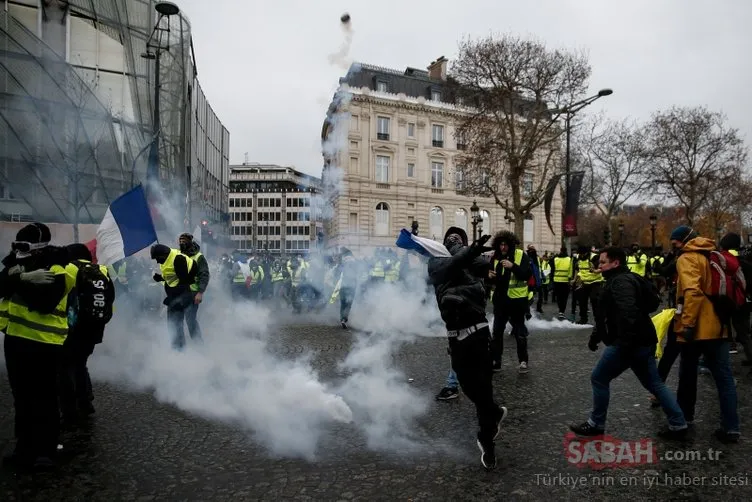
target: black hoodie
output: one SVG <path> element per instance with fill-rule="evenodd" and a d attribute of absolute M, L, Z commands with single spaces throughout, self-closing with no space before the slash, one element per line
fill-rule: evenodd
<path fill-rule="evenodd" d="M 453 227 L 448 230 L 444 240 L 451 234 L 457 234 L 461 236 L 463 241 L 462 245 L 456 245 L 448 250 L 452 257 L 431 257 L 428 262 L 429 283 L 433 285 L 441 315 L 449 332 L 467 328 L 479 324 L 487 322 L 486 313 L 486 296 L 483 284 L 483 279 L 487 274 L 489 267 L 488 262 L 480 256 L 486 249 L 477 245 L 467 246 L 467 236 L 463 229 Z"/>
<path fill-rule="evenodd" d="M 496 276 L 494 283 L 494 288 L 493 305 L 497 306 L 509 299 L 507 293 L 510 280 L 513 274 L 517 280 L 528 281 L 532 275 L 532 271 L 529 257 L 523 252 L 521 261 L 519 265 L 514 264 L 516 246 L 520 244 L 511 232 L 503 231 L 495 236 L 492 246 L 495 252 L 494 260 L 498 260 L 495 270 Z M 509 250 L 506 255 L 503 255 L 497 250 L 501 243 L 507 243 Z M 509 269 L 505 269 L 500 262 L 505 259 L 513 263 L 513 266 Z M 520 299 L 527 303 L 527 298 Z"/>

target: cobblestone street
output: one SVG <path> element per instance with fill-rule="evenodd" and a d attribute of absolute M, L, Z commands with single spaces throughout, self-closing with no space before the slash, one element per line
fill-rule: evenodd
<path fill-rule="evenodd" d="M 513 340 L 506 338 L 503 371 L 495 376 L 497 398 L 510 408 L 502 439 L 496 444 L 499 464 L 494 472 L 482 470 L 475 441 L 475 412 L 466 397 L 447 403 L 434 402 L 432 397 L 442 387 L 448 366 L 444 337 L 419 337 L 393 355 L 394 364 L 404 375 L 404 382 L 431 398 L 430 410 L 413 425 L 420 448 L 378 452 L 369 447 L 360 429 L 350 425 L 329 426 L 315 461 L 275 457 L 254 441 L 253 432 L 241 426 L 198 418 L 157 400 L 149 393 L 135 393 L 111 384 L 95 383 L 97 413 L 88 430 L 65 436 L 65 459 L 56 473 L 32 476 L 3 471 L 0 480 L 0 500 L 544 500 L 752 500 L 752 458 L 747 440 L 726 447 L 710 437 L 717 426 L 718 404 L 711 376 L 700 376 L 696 429 L 691 442 L 676 444 L 654 440 L 660 456 L 671 450 L 720 450 L 719 460 L 665 461 L 637 467 L 597 470 L 568 464 L 564 443 L 568 424 L 586 419 L 591 399 L 589 374 L 599 355 L 586 350 L 589 329 L 549 329 L 540 322 L 530 333 L 530 374 L 518 375 Z M 348 353 L 355 337 L 366 336 L 336 327 L 303 324 L 280 327 L 271 349 L 286 358 L 312 351 L 314 364 L 324 382 L 339 379 L 337 365 Z M 661 410 L 651 410 L 647 394 L 629 372 L 614 382 L 607 433 L 619 439 L 633 441 L 653 437 L 665 421 Z M 0 382 L 0 443 L 7 454 L 12 444 L 12 401 L 4 374 Z M 732 357 L 738 382 L 740 414 L 744 424 L 752 406 L 750 395 L 752 382 L 738 355 Z M 674 389 L 677 365 L 669 378 Z"/>

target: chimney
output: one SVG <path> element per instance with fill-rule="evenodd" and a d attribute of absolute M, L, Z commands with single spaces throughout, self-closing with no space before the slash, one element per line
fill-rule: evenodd
<path fill-rule="evenodd" d="M 428 67 L 429 77 L 433 79 L 445 81 L 447 72 L 447 66 L 448 60 L 444 56 L 440 56 L 437 60 L 432 62 Z"/>

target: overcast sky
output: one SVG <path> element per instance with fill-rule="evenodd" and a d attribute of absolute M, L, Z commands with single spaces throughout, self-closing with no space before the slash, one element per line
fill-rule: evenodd
<path fill-rule="evenodd" d="M 312 175 L 321 176 L 320 131 L 329 101 L 344 70 L 329 63 L 328 56 L 338 51 L 344 39 L 339 20 L 342 13 L 350 12 L 354 34 L 349 59 L 403 70 L 408 66 L 424 68 L 441 54 L 453 60 L 461 38 L 484 36 L 492 32 L 509 32 L 537 37 L 551 47 L 586 49 L 592 66 L 591 90 L 612 87 L 615 93 L 592 106 L 590 112 L 604 111 L 610 117 L 645 119 L 654 111 L 676 105 L 704 105 L 727 114 L 732 125 L 739 128 L 748 141 L 752 136 L 750 48 L 752 44 L 752 0 L 636 0 L 622 1 L 592 0 L 367 0 L 175 0 L 191 20 L 200 82 L 209 101 L 231 135 L 231 164 L 242 163 L 247 151 L 250 161 L 290 165 Z"/>

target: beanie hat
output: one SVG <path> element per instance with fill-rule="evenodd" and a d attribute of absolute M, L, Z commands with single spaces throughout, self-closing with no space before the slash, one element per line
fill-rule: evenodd
<path fill-rule="evenodd" d="M 179 237 L 179 239 L 184 239 L 188 241 L 189 242 L 193 242 L 194 239 L 192 234 L 188 233 L 182 233 Z"/>
<path fill-rule="evenodd" d="M 741 247 L 741 238 L 737 233 L 729 232 L 721 238 L 720 243 L 720 247 L 725 250 L 739 250 Z"/>
<path fill-rule="evenodd" d="M 697 235 L 695 231 L 689 226 L 681 225 L 683 226 L 676 227 L 672 232 L 670 236 L 670 240 L 675 240 L 684 243 Z"/>
<path fill-rule="evenodd" d="M 456 227 L 450 227 L 445 234 L 444 241 L 446 241 L 448 237 L 452 234 L 456 234 L 460 236 L 462 240 L 462 244 L 467 247 L 468 243 L 468 237 L 466 232 L 462 228 Z"/>
<path fill-rule="evenodd" d="M 49 227 L 42 223 L 37 222 L 25 226 L 17 233 L 15 241 L 26 242 L 33 244 L 48 244 L 51 240 L 51 233 Z"/>
<path fill-rule="evenodd" d="M 66 246 L 70 261 L 71 260 L 81 260 L 92 261 L 93 257 L 91 252 L 85 244 L 77 243 Z"/>

